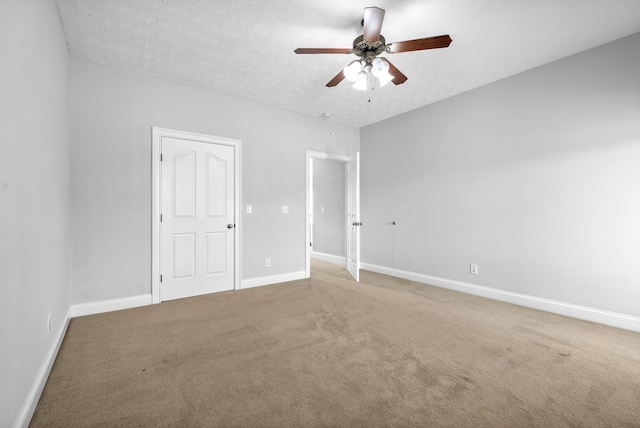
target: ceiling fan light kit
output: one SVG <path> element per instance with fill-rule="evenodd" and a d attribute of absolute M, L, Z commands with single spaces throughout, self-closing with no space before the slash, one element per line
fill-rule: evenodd
<path fill-rule="evenodd" d="M 388 59 L 378 56 L 384 53 L 390 54 L 448 47 L 452 41 L 449 35 L 430 37 L 386 44 L 386 40 L 380 33 L 385 12 L 384 10 L 376 7 L 368 7 L 364 9 L 363 34 L 355 39 L 351 49 L 339 48 L 299 48 L 293 51 L 297 54 L 354 54 L 361 58 L 351 62 L 330 81 L 326 84 L 327 88 L 336 86 L 345 78 L 353 83 L 353 88 L 361 90 L 373 89 L 377 87 L 382 87 L 391 81 L 396 85 L 403 84 L 408 78 L 394 66 Z"/>
<path fill-rule="evenodd" d="M 346 79 L 354 83 L 352 87 L 361 90 L 373 89 L 377 86 L 382 87 L 395 78 L 389 72 L 389 63 L 383 58 L 376 57 L 372 59 L 370 58 L 352 61 L 342 71 Z"/>

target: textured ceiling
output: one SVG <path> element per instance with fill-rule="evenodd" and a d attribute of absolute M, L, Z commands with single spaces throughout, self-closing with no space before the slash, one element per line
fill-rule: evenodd
<path fill-rule="evenodd" d="M 212 91 L 216 93 L 318 117 L 328 112 L 330 120 L 361 127 L 640 31 L 640 0 L 352 0 L 121 0 L 56 0 L 71 58 Z M 375 5 L 386 10 L 382 31 L 387 43 L 450 33 L 453 40 L 450 48 L 385 55 L 409 78 L 406 83 L 364 92 L 353 89 L 346 80 L 332 89 L 324 85 L 356 56 L 350 55 L 294 55 L 293 50 L 298 47 L 351 47 L 353 39 L 360 35 L 364 7 Z"/>

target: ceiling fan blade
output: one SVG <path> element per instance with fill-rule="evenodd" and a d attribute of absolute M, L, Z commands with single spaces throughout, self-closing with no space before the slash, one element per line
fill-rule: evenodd
<path fill-rule="evenodd" d="M 406 41 L 389 43 L 387 46 L 388 52 L 393 53 L 399 53 L 403 52 L 423 50 L 441 48 L 445 48 L 449 46 L 452 41 L 451 37 L 448 35 L 442 35 L 440 36 L 430 37 Z"/>
<path fill-rule="evenodd" d="M 379 39 L 382 25 L 385 13 L 386 10 L 375 7 L 368 7 L 364 9 L 364 17 L 363 22 L 364 32 L 363 37 L 364 41 L 371 42 L 377 42 Z"/>
<path fill-rule="evenodd" d="M 352 49 L 346 48 L 298 48 L 293 51 L 297 54 L 348 54 L 352 52 Z"/>
<path fill-rule="evenodd" d="M 395 77 L 392 81 L 395 85 L 399 85 L 402 84 L 408 80 L 409 79 L 387 59 L 385 58 L 386 62 L 389 64 L 389 68 L 388 73 Z"/>
<path fill-rule="evenodd" d="M 344 81 L 345 76 L 343 72 L 343 70 L 341 70 L 337 75 L 326 84 L 327 87 L 332 87 L 337 86 L 343 79 Z"/>

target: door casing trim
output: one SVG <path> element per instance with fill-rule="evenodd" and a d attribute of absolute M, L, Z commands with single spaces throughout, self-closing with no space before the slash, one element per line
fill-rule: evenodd
<path fill-rule="evenodd" d="M 156 127 L 152 127 L 152 238 L 151 243 L 152 249 L 151 286 L 152 304 L 161 303 L 161 286 L 160 282 L 161 268 L 160 230 L 161 198 L 161 170 L 160 149 L 162 138 L 166 137 L 170 138 L 189 139 L 200 142 L 233 146 L 235 151 L 234 222 L 235 226 L 234 243 L 234 290 L 241 289 L 241 258 L 242 254 L 241 243 L 241 235 L 242 231 L 241 222 L 241 177 L 242 141 L 239 140 Z"/>

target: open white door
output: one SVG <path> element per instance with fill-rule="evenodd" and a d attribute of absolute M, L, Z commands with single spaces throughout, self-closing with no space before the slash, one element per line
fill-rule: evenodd
<path fill-rule="evenodd" d="M 350 160 L 347 165 L 347 255 L 347 269 L 356 281 L 359 281 L 360 257 L 360 228 L 362 224 L 360 220 L 360 196 L 359 192 L 360 188 L 360 156 L 358 151 L 355 158 Z"/>

